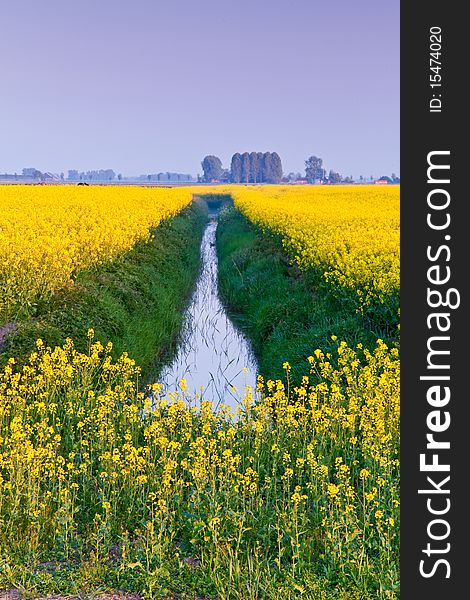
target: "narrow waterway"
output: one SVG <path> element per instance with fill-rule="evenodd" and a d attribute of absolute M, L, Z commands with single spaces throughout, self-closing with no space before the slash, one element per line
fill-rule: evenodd
<path fill-rule="evenodd" d="M 244 335 L 233 326 L 219 298 L 217 281 L 218 267 L 216 248 L 217 213 L 212 212 L 201 242 L 201 254 L 202 266 L 198 281 L 185 316 L 184 328 L 177 354 L 171 365 L 164 369 L 158 381 L 164 384 L 163 393 L 179 389 L 179 383 L 183 378 L 187 384 L 187 392 L 200 400 L 211 400 L 216 406 L 221 403 L 235 407 L 243 397 L 246 385 L 251 386 L 255 391 L 257 364 L 248 341 Z"/>

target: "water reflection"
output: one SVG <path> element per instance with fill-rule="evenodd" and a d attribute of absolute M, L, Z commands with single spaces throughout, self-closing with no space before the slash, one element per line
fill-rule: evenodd
<path fill-rule="evenodd" d="M 202 269 L 186 315 L 182 341 L 177 354 L 172 364 L 163 370 L 159 380 L 164 386 L 163 393 L 178 389 L 179 382 L 184 378 L 188 386 L 188 392 L 193 395 L 198 394 L 201 399 L 213 401 L 217 405 L 221 403 L 236 407 L 243 394 L 246 384 L 255 388 L 257 365 L 247 340 L 231 323 L 219 298 L 217 283 L 218 264 L 215 243 L 217 220 L 216 216 L 212 215 L 203 235 L 201 246 Z"/>

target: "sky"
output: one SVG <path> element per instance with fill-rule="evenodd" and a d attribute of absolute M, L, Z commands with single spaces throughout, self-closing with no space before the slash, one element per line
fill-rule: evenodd
<path fill-rule="evenodd" d="M 304 161 L 311 155 L 322 157 L 325 168 L 347 175 L 373 177 L 399 172 L 399 0 L 109 0 L 1 0 L 0 49 L 0 172 L 19 172 L 24 167 L 67 174 L 68 169 L 88 170 L 110 168 L 127 176 L 166 171 L 201 174 L 201 161 L 206 154 L 216 154 L 228 168 L 233 152 L 276 151 L 281 156 L 284 172 L 304 172 Z"/>

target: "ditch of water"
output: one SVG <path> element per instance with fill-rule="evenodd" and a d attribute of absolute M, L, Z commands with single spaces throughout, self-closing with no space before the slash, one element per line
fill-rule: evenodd
<path fill-rule="evenodd" d="M 185 379 L 188 393 L 196 398 L 197 404 L 202 400 L 211 400 L 216 406 L 222 403 L 235 408 L 243 397 L 246 385 L 252 386 L 254 392 L 256 385 L 257 364 L 248 340 L 232 323 L 220 299 L 218 291 L 218 264 L 216 248 L 216 233 L 219 209 L 215 209 L 209 205 L 209 221 L 204 232 L 201 244 L 201 271 L 186 314 L 180 343 L 175 357 L 172 363 L 164 369 L 159 378 L 163 386 L 163 393 L 179 389 L 180 380 Z"/>

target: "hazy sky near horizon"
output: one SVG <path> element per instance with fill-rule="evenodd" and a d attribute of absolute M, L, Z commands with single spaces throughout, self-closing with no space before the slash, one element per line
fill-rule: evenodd
<path fill-rule="evenodd" d="M 234 151 L 277 151 L 282 158 L 284 171 L 303 171 L 305 158 L 313 154 L 323 158 L 324 166 L 355 177 L 399 173 L 399 0 L 235 0 L 82 0 L 78 2 L 59 0 L 5 0 L 1 3 L 0 68 L 0 172 L 20 172 L 24 166 L 54 172 L 111 168 L 126 175 L 172 171 L 195 174 L 201 172 L 200 160 L 207 154 L 217 154 L 227 168 Z"/>

